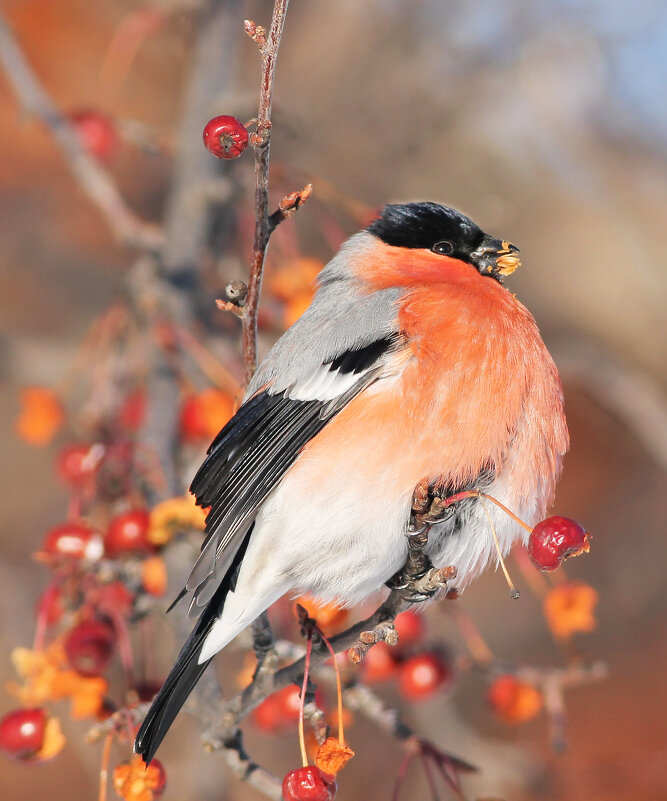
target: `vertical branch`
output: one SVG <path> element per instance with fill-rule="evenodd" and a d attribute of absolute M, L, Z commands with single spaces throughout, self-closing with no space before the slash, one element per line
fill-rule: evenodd
<path fill-rule="evenodd" d="M 255 146 L 255 232 L 247 296 L 243 319 L 243 350 L 245 366 L 245 381 L 247 386 L 255 371 L 257 359 L 257 313 L 265 256 L 269 238 L 268 187 L 269 153 L 272 97 L 277 55 L 282 35 L 289 0 L 275 0 L 274 9 L 270 28 L 266 42 L 260 45 L 260 51 L 262 55 L 262 80 L 260 93 L 257 132 L 251 141 Z"/>

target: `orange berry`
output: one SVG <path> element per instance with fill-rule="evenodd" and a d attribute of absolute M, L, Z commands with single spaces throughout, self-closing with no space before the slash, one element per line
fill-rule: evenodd
<path fill-rule="evenodd" d="M 320 604 L 310 595 L 305 595 L 298 598 L 293 605 L 299 604 L 305 608 L 309 616 L 315 619 L 326 635 L 333 633 L 340 629 L 349 617 L 349 610 L 346 609 L 334 603 L 324 603 Z"/>
<path fill-rule="evenodd" d="M 278 299 L 289 303 L 295 296 L 305 292 L 312 297 L 315 287 L 315 281 L 324 264 L 320 261 L 312 258 L 304 257 L 289 262 L 273 273 L 267 280 L 267 289 Z"/>
<path fill-rule="evenodd" d="M 165 594 L 168 580 L 166 566 L 164 560 L 159 556 L 152 556 L 143 560 L 141 570 L 142 587 L 148 593 L 152 595 L 161 596 Z"/>
<path fill-rule="evenodd" d="M 21 405 L 21 411 L 15 423 L 15 429 L 18 436 L 26 442 L 35 446 L 45 446 L 52 440 L 64 421 L 64 413 L 59 400 L 54 392 L 44 387 L 30 387 L 22 390 L 20 395 Z"/>
<path fill-rule="evenodd" d="M 509 675 L 501 675 L 492 682 L 488 692 L 488 700 L 494 711 L 501 719 L 509 723 L 522 723 L 534 717 L 540 711 L 543 701 L 542 695 L 534 686 Z"/>
<path fill-rule="evenodd" d="M 234 413 L 234 400 L 219 389 L 212 388 L 190 396 L 182 405 L 180 419 L 180 430 L 183 437 L 186 441 L 193 442 L 204 440 L 212 440 L 226 423 L 230 420 Z"/>
<path fill-rule="evenodd" d="M 283 327 L 288 328 L 296 322 L 302 315 L 309 306 L 312 300 L 313 294 L 312 290 L 306 290 L 294 295 L 287 303 L 283 312 Z"/>

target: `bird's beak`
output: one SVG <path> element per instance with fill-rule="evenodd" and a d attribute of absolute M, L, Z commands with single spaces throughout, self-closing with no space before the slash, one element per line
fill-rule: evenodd
<path fill-rule="evenodd" d="M 483 275 L 491 275 L 496 278 L 507 276 L 514 272 L 521 264 L 520 259 L 516 254 L 520 251 L 516 246 L 506 241 L 502 241 L 486 236 L 480 246 L 472 253 L 471 260 Z"/>

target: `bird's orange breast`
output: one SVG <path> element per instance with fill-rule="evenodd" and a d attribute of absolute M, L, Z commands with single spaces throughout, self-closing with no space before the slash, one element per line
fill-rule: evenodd
<path fill-rule="evenodd" d="M 305 461 L 337 475 L 344 470 L 353 482 L 359 476 L 379 475 L 397 491 L 405 492 L 424 478 L 457 487 L 475 479 L 485 468 L 499 472 L 512 454 L 512 481 L 521 495 L 539 491 L 549 502 L 568 442 L 559 376 L 531 315 L 507 290 L 491 278 L 483 277 L 470 265 L 433 255 L 440 273 L 427 281 L 405 280 L 406 291 L 399 305 L 399 324 L 410 348 L 399 375 L 378 383 L 357 396 L 304 450 Z M 424 273 L 423 250 L 415 258 L 415 273 Z M 403 253 L 403 275 L 410 275 L 409 254 Z M 375 274 L 386 280 L 391 268 Z"/>

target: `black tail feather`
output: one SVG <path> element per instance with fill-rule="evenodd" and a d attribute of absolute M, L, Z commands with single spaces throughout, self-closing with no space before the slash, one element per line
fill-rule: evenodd
<path fill-rule="evenodd" d="M 146 765 L 150 764 L 158 748 L 174 720 L 190 693 L 208 665 L 210 660 L 198 665 L 198 657 L 206 634 L 194 638 L 195 630 L 181 651 L 174 667 L 161 688 L 144 720 L 135 740 L 134 751 L 142 756 Z"/>
<path fill-rule="evenodd" d="M 211 660 L 198 664 L 198 658 L 205 640 L 222 611 L 226 597 L 235 587 L 239 569 L 252 532 L 251 526 L 229 569 L 213 597 L 203 610 L 192 632 L 182 648 L 172 669 L 153 702 L 137 734 L 134 745 L 135 753 L 140 754 L 148 766 L 175 718 Z"/>

